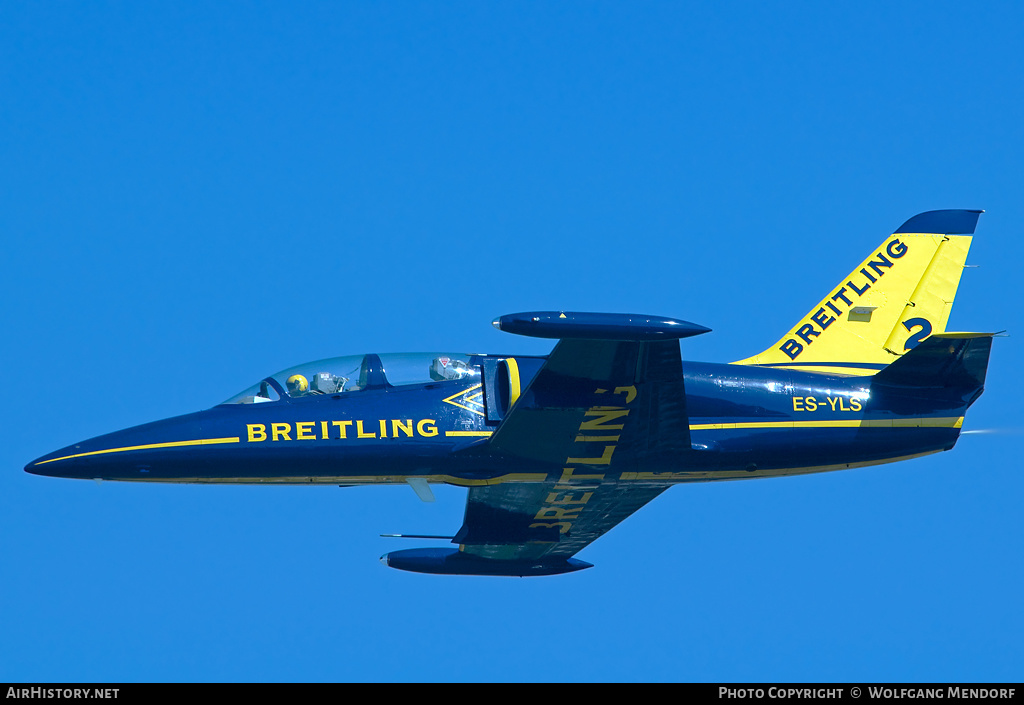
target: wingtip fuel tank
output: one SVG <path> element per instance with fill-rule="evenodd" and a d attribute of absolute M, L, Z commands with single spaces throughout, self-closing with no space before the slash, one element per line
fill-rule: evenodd
<path fill-rule="evenodd" d="M 711 332 L 709 328 L 682 320 L 641 314 L 600 313 L 555 311 L 510 313 L 494 319 L 492 325 L 504 332 L 533 337 L 565 339 L 582 339 L 628 341 L 647 341 L 680 339 Z"/>

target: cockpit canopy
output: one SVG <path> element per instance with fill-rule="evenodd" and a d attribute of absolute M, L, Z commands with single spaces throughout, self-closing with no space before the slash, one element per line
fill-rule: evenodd
<path fill-rule="evenodd" d="M 371 354 L 331 358 L 299 365 L 272 375 L 225 401 L 224 404 L 247 404 L 277 401 L 283 396 L 294 398 L 321 395 L 332 395 L 390 386 L 412 385 L 480 377 L 479 359 L 475 356 L 464 354 L 434 353 L 399 353 L 395 354 Z"/>

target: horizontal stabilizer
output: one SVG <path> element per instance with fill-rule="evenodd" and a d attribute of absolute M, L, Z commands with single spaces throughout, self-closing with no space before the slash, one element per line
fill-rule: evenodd
<path fill-rule="evenodd" d="M 945 333 L 932 335 L 878 373 L 873 382 L 890 386 L 932 388 L 982 388 L 984 385 L 994 333 Z"/>

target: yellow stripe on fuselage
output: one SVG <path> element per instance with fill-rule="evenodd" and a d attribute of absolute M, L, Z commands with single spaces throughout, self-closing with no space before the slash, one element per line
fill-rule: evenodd
<path fill-rule="evenodd" d="M 173 479 L 140 477 L 124 478 L 125 481 L 195 484 L 267 484 L 312 485 L 367 486 L 389 484 L 404 484 L 410 479 L 418 479 L 437 484 L 445 484 L 462 487 L 477 487 L 509 483 L 535 483 L 548 481 L 547 473 L 511 473 L 492 478 L 480 479 L 470 479 L 447 475 L 401 475 L 359 476 L 315 476 L 243 477 L 220 478 L 202 477 L 186 477 Z"/>
<path fill-rule="evenodd" d="M 778 421 L 694 424 L 690 424 L 690 430 L 718 430 L 780 428 L 911 428 L 925 427 L 961 428 L 964 418 L 960 417 L 900 418 L 888 419 L 867 419 L 804 421 Z"/>
<path fill-rule="evenodd" d="M 177 447 L 224 444 L 241 442 L 239 437 L 204 439 L 148 444 L 93 451 L 54 458 L 39 462 L 35 465 L 40 465 L 57 461 L 81 457 L 130 451 Z"/>
<path fill-rule="evenodd" d="M 627 472 L 622 474 L 621 481 L 652 482 L 694 482 L 734 480 L 789 476 L 820 473 L 849 469 L 868 467 L 914 459 L 940 452 L 936 450 L 914 454 L 857 462 L 775 469 L 741 470 L 710 470 L 706 469 L 671 472 Z"/>
<path fill-rule="evenodd" d="M 719 430 L 820 428 L 961 428 L 964 417 L 953 417 L 900 418 L 886 419 L 854 419 L 810 421 L 771 421 L 695 424 L 689 425 L 690 431 Z M 240 436 L 147 444 L 85 452 L 41 461 L 37 465 L 75 458 L 140 450 L 226 444 L 240 442 Z M 488 437 L 494 433 L 489 430 L 475 430 L 471 431 L 445 431 L 446 437 Z"/>

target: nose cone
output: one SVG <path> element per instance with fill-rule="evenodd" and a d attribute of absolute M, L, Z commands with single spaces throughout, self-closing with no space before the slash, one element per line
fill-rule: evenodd
<path fill-rule="evenodd" d="M 123 459 L 117 456 L 127 455 L 122 449 L 129 447 L 127 432 L 123 431 L 83 441 L 49 453 L 34 460 L 25 466 L 25 472 L 42 476 L 82 479 L 104 479 L 111 478 L 123 464 Z"/>
<path fill-rule="evenodd" d="M 25 471 L 36 475 L 82 479 L 105 479 L 142 480 L 172 477 L 191 464 L 205 461 L 205 450 L 236 445 L 239 441 L 237 424 L 225 424 L 223 412 L 215 409 L 147 424 L 100 436 L 71 445 L 40 457 L 25 466 Z"/>
<path fill-rule="evenodd" d="M 70 467 L 70 463 L 55 462 L 63 457 L 72 455 L 78 452 L 79 446 L 71 446 L 58 450 L 40 457 L 27 464 L 24 468 L 25 472 L 32 474 L 43 476 L 51 476 L 55 477 L 66 476 L 61 472 L 66 472 Z"/>

